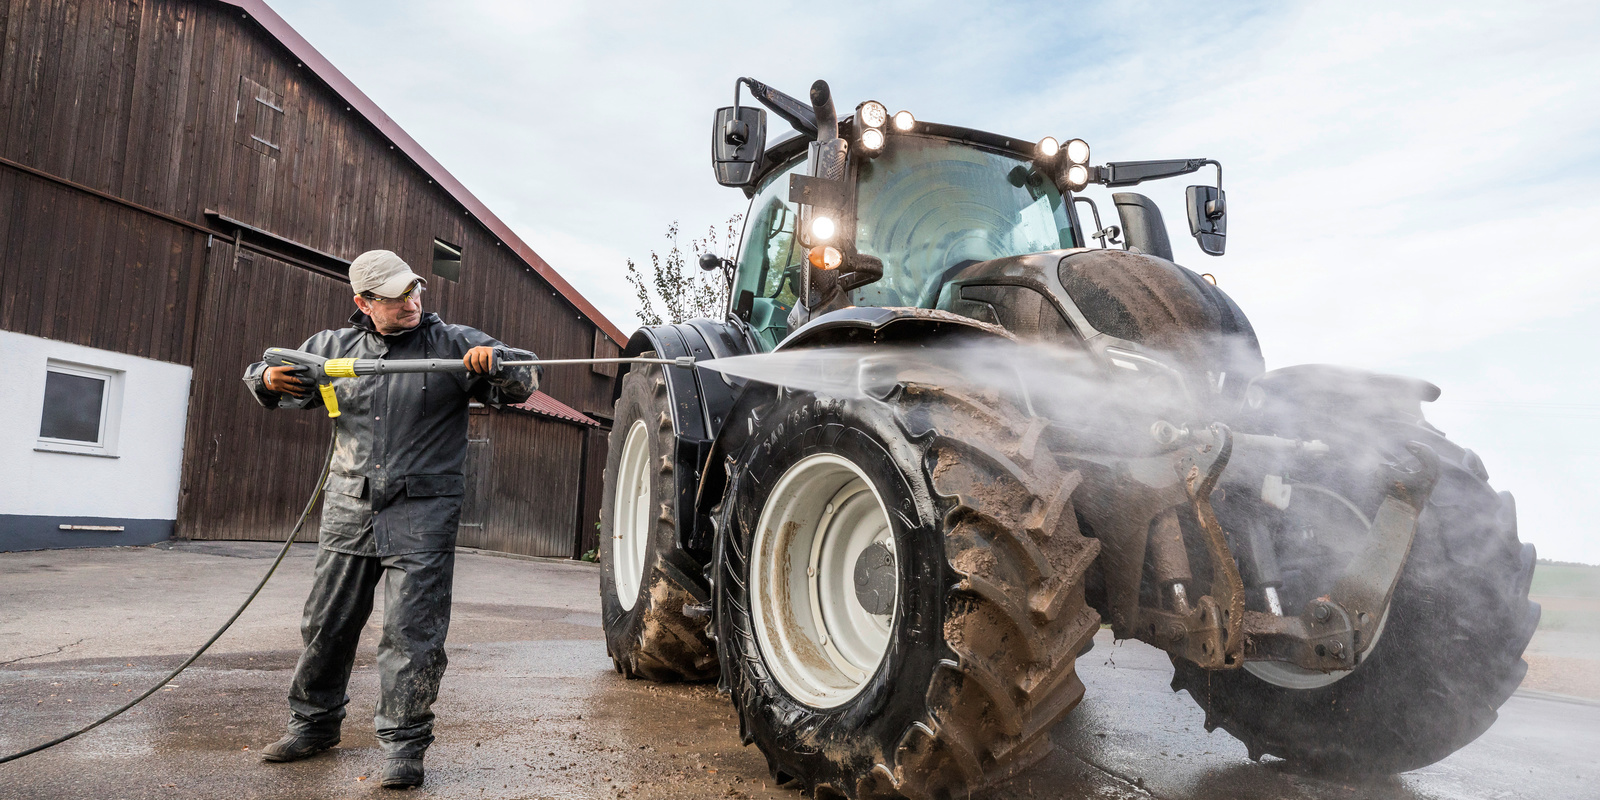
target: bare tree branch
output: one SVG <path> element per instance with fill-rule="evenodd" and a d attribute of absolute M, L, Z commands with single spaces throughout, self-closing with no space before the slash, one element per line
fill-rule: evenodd
<path fill-rule="evenodd" d="M 665 235 L 670 245 L 665 254 L 651 251 L 649 276 L 632 260 L 628 259 L 626 278 L 634 290 L 638 303 L 637 314 L 646 325 L 675 323 L 697 318 L 721 319 L 728 302 L 728 280 L 723 271 L 700 271 L 698 264 L 699 254 L 710 252 L 726 258 L 730 256 L 737 242 L 738 224 L 743 216 L 736 214 L 727 219 L 719 236 L 718 225 L 709 225 L 705 236 L 689 240 L 687 250 L 694 255 L 694 265 L 690 266 L 680 239 L 681 228 L 677 220 L 670 224 Z M 662 313 L 656 312 L 658 302 Z"/>

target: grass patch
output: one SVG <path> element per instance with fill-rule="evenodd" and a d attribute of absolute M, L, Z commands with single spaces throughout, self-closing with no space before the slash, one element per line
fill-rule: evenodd
<path fill-rule="evenodd" d="M 1600 567 L 1575 565 L 1556 565 L 1541 563 L 1536 565 L 1532 581 L 1531 595 L 1592 598 L 1600 598 Z"/>
<path fill-rule="evenodd" d="M 1543 609 L 1538 628 L 1543 631 L 1557 631 L 1594 636 L 1600 636 L 1600 613 L 1576 609 Z"/>

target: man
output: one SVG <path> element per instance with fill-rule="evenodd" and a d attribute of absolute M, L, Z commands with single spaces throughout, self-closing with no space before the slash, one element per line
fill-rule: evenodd
<path fill-rule="evenodd" d="M 263 749 L 263 761 L 287 763 L 336 746 L 348 698 L 346 691 L 360 633 L 371 611 L 378 578 L 385 578 L 384 622 L 377 661 L 382 690 L 374 721 L 386 759 L 380 785 L 408 789 L 423 783 L 422 757 L 433 739 L 431 710 L 446 663 L 444 646 L 449 620 L 454 550 L 463 494 L 469 399 L 495 406 L 524 402 L 538 386 L 538 373 L 531 367 L 496 368 L 501 361 L 533 359 L 533 354 L 507 347 L 474 328 L 443 323 L 437 315 L 421 311 L 425 281 L 393 252 L 380 250 L 363 253 L 351 264 L 350 278 L 358 310 L 350 319 L 351 327 L 317 333 L 299 349 L 331 358 L 461 358 L 470 372 L 393 374 L 335 381 L 340 410 L 331 469 L 325 490 L 315 578 L 302 618 L 303 651 L 290 688 L 288 735 Z M 268 367 L 259 362 L 248 367 L 243 380 L 263 407 L 308 409 L 322 406 L 320 394 L 291 367 Z"/>

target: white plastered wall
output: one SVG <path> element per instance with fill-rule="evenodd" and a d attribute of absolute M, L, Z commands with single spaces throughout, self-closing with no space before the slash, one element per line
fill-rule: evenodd
<path fill-rule="evenodd" d="M 24 515 L 169 520 L 176 519 L 191 374 L 190 367 L 0 330 L 0 515 Z M 39 451 L 39 429 L 45 393 L 46 366 L 50 359 L 120 372 L 121 386 L 114 457 Z"/>

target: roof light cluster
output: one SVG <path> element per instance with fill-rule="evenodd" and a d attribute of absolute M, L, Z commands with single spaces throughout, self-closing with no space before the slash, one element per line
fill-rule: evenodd
<path fill-rule="evenodd" d="M 877 101 L 866 101 L 857 108 L 856 118 L 860 132 L 860 144 L 867 153 L 875 155 L 881 152 L 886 142 L 886 132 L 891 123 L 895 131 L 906 132 L 912 130 L 915 125 L 915 119 L 909 111 L 902 110 L 890 117 L 886 107 Z"/>
<path fill-rule="evenodd" d="M 1053 165 L 1064 152 L 1065 160 L 1062 178 L 1068 189 L 1078 191 L 1086 187 L 1090 179 L 1090 173 L 1088 164 L 1090 157 L 1090 147 L 1084 140 L 1075 138 L 1068 141 L 1063 147 L 1055 137 L 1045 136 L 1036 147 L 1037 161 L 1044 165 Z"/>

